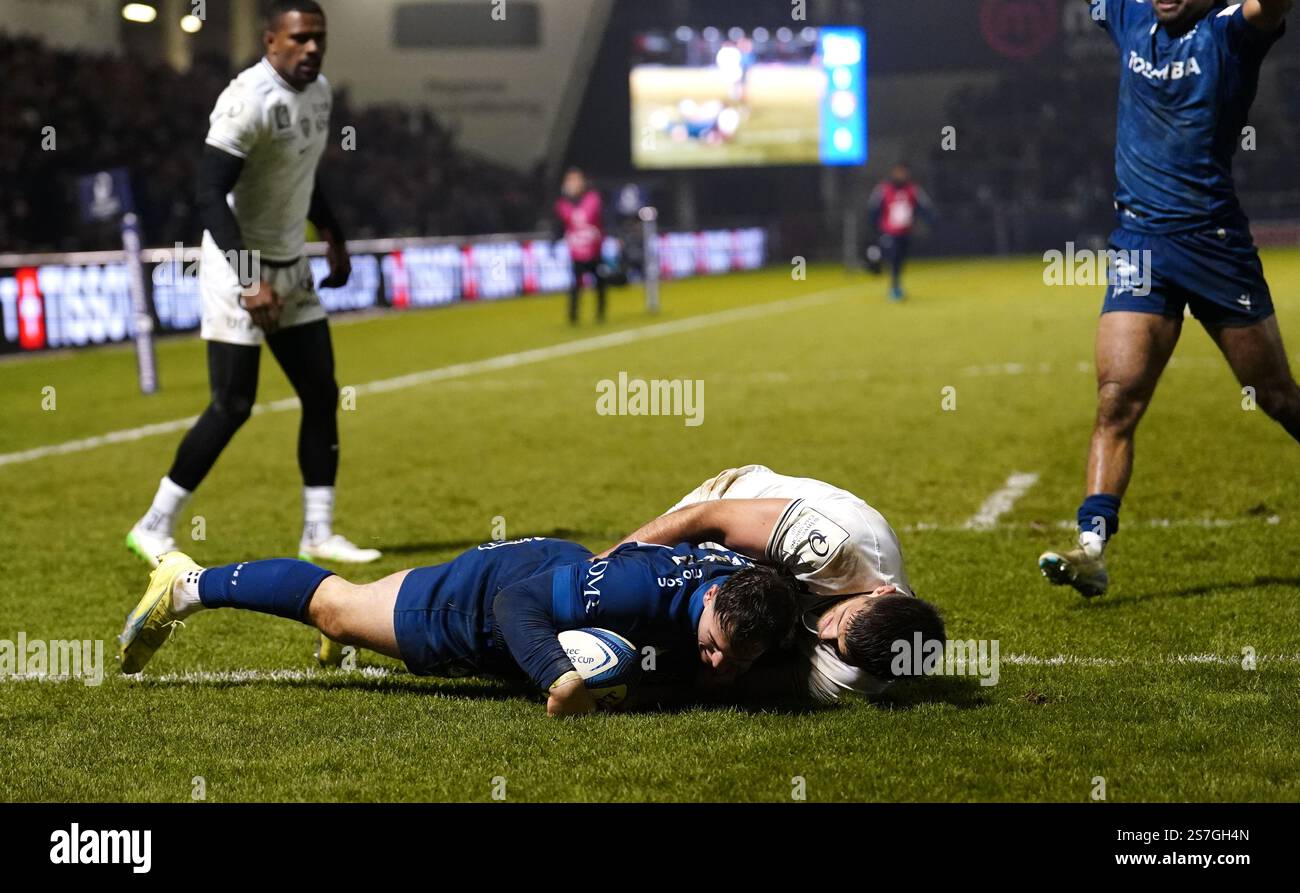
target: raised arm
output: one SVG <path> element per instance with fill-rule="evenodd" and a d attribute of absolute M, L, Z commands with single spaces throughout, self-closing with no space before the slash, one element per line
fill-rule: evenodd
<path fill-rule="evenodd" d="M 722 499 L 693 504 L 655 519 L 635 531 L 619 543 L 643 542 L 670 546 L 683 542 L 693 543 L 716 542 L 731 550 L 757 560 L 763 560 L 774 528 L 791 501 L 787 499 Z M 606 557 L 616 546 L 597 557 Z"/>
<path fill-rule="evenodd" d="M 1246 0 L 1242 5 L 1242 12 L 1244 19 L 1256 29 L 1266 34 L 1275 32 L 1282 24 L 1293 5 L 1293 0 Z"/>

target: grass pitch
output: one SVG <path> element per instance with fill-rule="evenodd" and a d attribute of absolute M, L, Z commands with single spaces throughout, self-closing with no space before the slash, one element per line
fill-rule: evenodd
<path fill-rule="evenodd" d="M 447 366 L 454 370 L 398 389 L 359 388 L 354 409 L 344 412 L 338 529 L 387 553 L 354 579 L 444 560 L 493 536 L 562 535 L 601 549 L 721 469 L 750 461 L 839 483 L 874 503 L 899 530 L 915 589 L 944 610 L 952 638 L 998 640 L 1002 661 L 997 685 L 950 677 L 898 686 L 880 701 L 802 713 L 703 709 L 551 722 L 538 705 L 490 682 L 412 678 L 393 662 L 366 655 L 364 673 L 315 670 L 310 630 L 273 618 L 216 611 L 193 618 L 137 682 L 113 675 L 113 641 L 147 574 L 121 543 L 170 463 L 179 431 L 0 465 L 0 639 L 104 639 L 105 682 L 0 681 L 0 800 L 189 800 L 201 776 L 207 800 L 488 800 L 504 781 L 507 800 L 790 800 L 798 776 L 809 800 L 1088 800 L 1103 777 L 1108 800 L 1299 800 L 1300 516 L 1296 445 L 1261 413 L 1243 410 L 1241 390 L 1199 327 L 1191 322 L 1139 436 L 1138 468 L 1111 557 L 1113 592 L 1095 603 L 1044 584 L 1034 564 L 1041 549 L 1068 542 L 1093 409 L 1091 347 L 1101 296 L 1097 288 L 1045 288 L 1038 260 L 927 263 L 912 269 L 907 304 L 887 305 L 882 281 L 821 267 L 799 282 L 780 270 L 670 285 L 661 317 L 645 318 L 636 289 L 617 295 L 608 327 L 567 328 L 559 297 L 342 321 L 334 329 L 341 384 L 356 386 Z M 0 455 L 181 419 L 201 411 L 207 391 L 201 343 L 183 338 L 159 345 L 162 394 L 139 397 L 129 350 L 111 349 L 0 362 Z M 294 553 L 300 525 L 295 410 L 262 412 L 243 429 L 194 500 L 177 536 L 202 564 Z M 598 416 L 597 382 L 619 376 L 705 381 L 705 423 L 691 428 L 679 417 Z M 1289 345 L 1300 345 L 1300 253 L 1264 255 Z M 1015 473 L 1039 476 L 989 530 L 965 525 Z M 292 393 L 267 354 L 260 399 L 268 405 Z M 54 387 L 56 409 L 41 409 L 45 387 Z"/>

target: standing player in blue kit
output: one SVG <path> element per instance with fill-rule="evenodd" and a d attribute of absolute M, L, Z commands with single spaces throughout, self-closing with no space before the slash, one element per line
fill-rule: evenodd
<path fill-rule="evenodd" d="M 1221 350 L 1242 386 L 1252 388 L 1260 408 L 1300 441 L 1300 389 L 1292 375 L 1260 259 L 1234 188 L 1232 160 L 1256 95 L 1261 63 L 1283 32 L 1292 0 L 1250 0 L 1230 6 L 1218 0 L 1089 0 L 1093 17 L 1114 38 L 1122 57 L 1116 158 L 1118 227 L 1109 240 L 1114 268 L 1105 298 L 1096 343 L 1098 407 L 1087 467 L 1086 497 L 1078 511 L 1078 544 L 1068 551 L 1043 553 L 1038 567 L 1051 583 L 1070 585 L 1086 598 L 1104 595 L 1110 582 L 1102 553 L 1118 529 L 1120 506 L 1132 473 L 1135 432 L 1180 335 L 1187 307 Z"/>

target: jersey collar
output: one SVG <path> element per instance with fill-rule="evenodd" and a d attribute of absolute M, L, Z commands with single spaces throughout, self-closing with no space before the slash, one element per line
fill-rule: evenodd
<path fill-rule="evenodd" d="M 276 83 L 284 89 L 296 94 L 305 92 L 294 87 L 283 78 L 269 61 L 266 57 L 262 57 L 261 63 Z"/>

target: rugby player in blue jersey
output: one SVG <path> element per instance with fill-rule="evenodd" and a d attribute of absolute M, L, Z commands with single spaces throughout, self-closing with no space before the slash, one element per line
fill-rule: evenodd
<path fill-rule="evenodd" d="M 371 650 L 403 661 L 413 674 L 447 676 L 484 675 L 530 680 L 547 698 L 548 714 L 565 715 L 592 712 L 597 705 L 556 637 L 560 631 L 594 626 L 620 634 L 642 649 L 654 648 L 657 678 L 692 683 L 700 670 L 714 682 L 728 683 L 791 632 L 796 617 L 793 580 L 733 552 L 715 548 L 626 544 L 599 560 L 577 543 L 541 538 L 482 544 L 446 564 L 403 571 L 367 585 L 356 585 L 310 563 L 277 558 L 204 569 L 178 551 L 164 555 L 119 638 L 122 672 L 139 673 L 179 622 L 204 609 L 231 607 L 275 615 L 309 624 L 335 642 Z"/>
<path fill-rule="evenodd" d="M 1118 227 L 1109 240 L 1115 263 L 1104 302 L 1096 345 L 1098 407 L 1087 467 L 1086 498 L 1078 510 L 1079 544 L 1069 551 L 1043 553 L 1038 562 L 1042 572 L 1052 584 L 1069 584 L 1085 597 L 1103 596 L 1110 583 L 1102 554 L 1109 539 L 1118 531 L 1120 505 L 1132 473 L 1135 432 L 1181 333 L 1187 307 L 1219 347 L 1241 384 L 1253 388 L 1260 407 L 1300 441 L 1300 388 L 1292 376 L 1260 259 L 1233 184 L 1232 159 L 1256 94 L 1261 63 L 1282 32 L 1293 0 L 1250 0 L 1229 6 L 1222 0 L 1089 0 L 1095 20 L 1112 36 L 1122 55 L 1116 158 Z"/>

